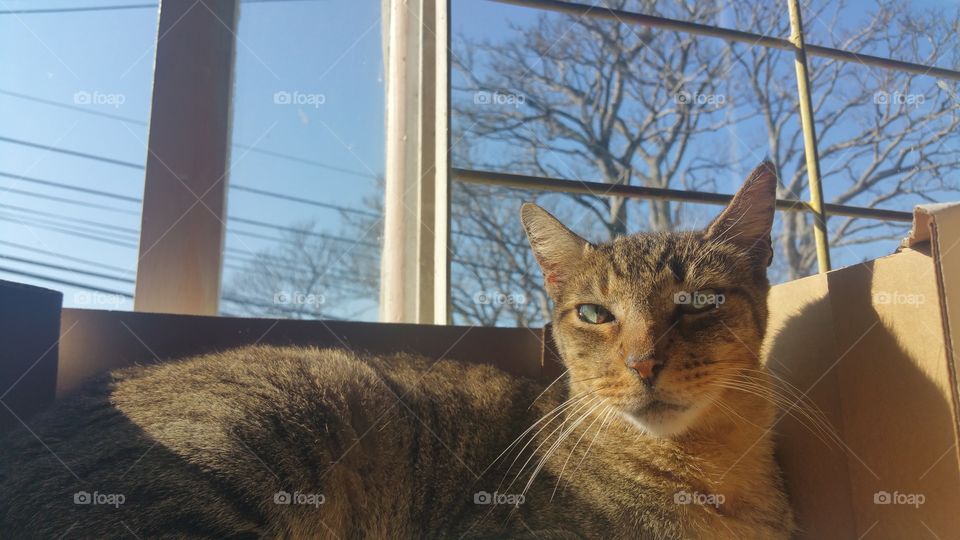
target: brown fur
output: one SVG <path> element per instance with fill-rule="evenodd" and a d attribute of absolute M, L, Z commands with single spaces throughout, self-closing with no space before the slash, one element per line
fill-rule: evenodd
<path fill-rule="evenodd" d="M 524 206 L 523 218 L 555 304 L 554 334 L 569 372 L 552 386 L 513 377 L 489 366 L 400 355 L 381 357 L 306 348 L 250 347 L 154 366 L 132 368 L 110 374 L 30 423 L 33 428 L 4 437 L 0 454 L 0 532 L 15 537 L 114 537 L 270 537 L 407 538 L 422 537 L 787 538 L 794 527 L 773 453 L 774 408 L 758 389 L 770 386 L 757 358 L 765 329 L 769 224 L 772 219 L 772 171 L 759 168 L 727 210 L 703 233 L 637 235 L 594 246 L 580 239 L 539 208 Z M 707 288 L 723 291 L 726 303 L 707 314 L 679 315 L 673 294 Z M 624 362 L 637 353 L 657 360 L 661 366 L 654 384 L 648 386 Z M 577 319 L 577 304 L 602 304 L 617 317 L 614 323 L 591 326 Z M 121 506 L 73 504 L 75 492 L 125 495 Z M 280 491 L 325 497 L 318 506 L 275 504 L 274 495 Z M 477 492 L 525 496 L 518 506 L 475 504 Z M 696 411 L 682 416 L 647 407 L 655 399 Z M 715 501 L 722 494 L 722 504 L 685 504 L 684 493 Z"/>

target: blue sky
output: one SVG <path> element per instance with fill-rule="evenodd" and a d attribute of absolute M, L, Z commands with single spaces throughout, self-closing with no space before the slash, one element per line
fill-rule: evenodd
<path fill-rule="evenodd" d="M 91 194 L 43 183 L 13 179 L 1 174 L 16 175 L 137 199 L 142 195 L 157 11 L 153 8 L 80 13 L 0 14 L 0 140 L 0 279 L 36 283 L 65 291 L 66 306 L 131 309 L 129 298 L 85 293 L 83 288 L 43 280 L 39 275 L 129 293 L 136 264 L 139 209 L 135 201 Z M 231 184 L 362 209 L 364 198 L 378 194 L 374 177 L 383 171 L 383 83 L 379 0 L 324 0 L 243 4 L 238 32 Z M 340 214 L 311 206 L 232 190 L 228 201 L 229 215 L 287 226 L 314 220 L 319 229 L 339 230 Z M 454 2 L 454 39 L 485 37 L 496 40 L 509 32 L 507 21 L 522 25 L 536 18 L 532 10 L 473 0 Z M 277 238 L 282 232 L 229 220 L 226 283 L 244 255 L 272 246 L 271 241 L 237 233 L 243 231 Z M 150 3 L 146 0 L 0 0 L 0 11 Z M 7 139 L 55 147 L 124 162 L 110 163 L 30 147 Z M 276 104 L 277 92 L 303 96 L 304 105 Z M 254 143 L 259 150 L 310 160 L 310 164 L 244 149 Z M 89 274 L 28 264 L 21 259 L 84 270 Z M 360 318 L 376 319 L 375 308 L 369 308 Z M 913 5 L 933 8 L 938 2 L 925 0 Z M 89 273 L 119 277 L 109 280 Z"/>

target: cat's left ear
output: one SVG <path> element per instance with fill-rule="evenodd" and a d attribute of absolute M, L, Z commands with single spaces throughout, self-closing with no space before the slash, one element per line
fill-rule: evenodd
<path fill-rule="evenodd" d="M 763 161 L 749 176 L 741 188 L 721 214 L 707 227 L 705 234 L 706 239 L 734 244 L 750 254 L 753 259 L 768 267 L 772 261 L 773 253 L 771 236 L 776 198 L 777 176 L 774 166 L 770 161 Z"/>
<path fill-rule="evenodd" d="M 537 261 L 543 272 L 547 292 L 555 299 L 563 284 L 573 275 L 582 257 L 590 246 L 589 242 L 572 232 L 544 209 L 532 203 L 524 203 L 521 208 L 521 220 Z"/>

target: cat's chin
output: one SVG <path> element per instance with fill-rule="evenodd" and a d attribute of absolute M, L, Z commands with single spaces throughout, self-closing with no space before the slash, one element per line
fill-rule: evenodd
<path fill-rule="evenodd" d="M 672 404 L 659 401 L 653 401 L 643 406 L 624 411 L 621 414 L 627 421 L 647 435 L 662 438 L 669 438 L 681 435 L 687 431 L 699 416 L 700 411 L 699 407 Z"/>

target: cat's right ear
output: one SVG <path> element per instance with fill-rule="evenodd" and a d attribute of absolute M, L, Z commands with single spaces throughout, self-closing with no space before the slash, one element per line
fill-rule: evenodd
<path fill-rule="evenodd" d="M 572 232 L 547 211 L 535 204 L 526 203 L 521 206 L 521 220 L 536 259 L 543 272 L 547 292 L 556 299 L 558 291 L 571 276 L 580 260 L 590 247 L 590 243 Z"/>

